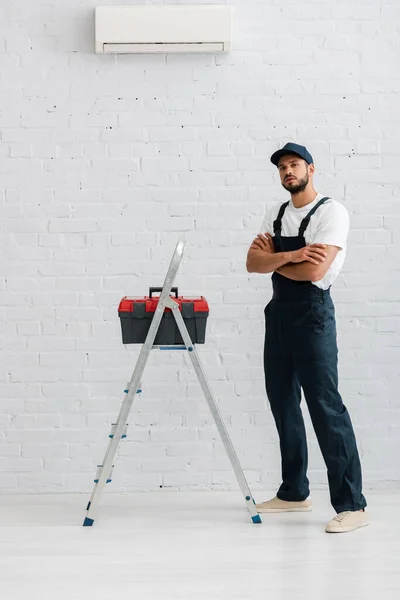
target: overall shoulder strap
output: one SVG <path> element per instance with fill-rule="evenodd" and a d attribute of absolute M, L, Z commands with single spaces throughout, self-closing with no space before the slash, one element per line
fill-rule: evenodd
<path fill-rule="evenodd" d="M 282 227 L 282 218 L 286 209 L 289 204 L 289 200 L 288 202 L 282 204 L 279 211 L 277 218 L 274 222 L 273 225 L 274 233 L 276 236 L 276 234 L 280 235 Z"/>
<path fill-rule="evenodd" d="M 328 199 L 331 199 L 328 197 L 324 197 L 313 207 L 302 221 L 299 228 L 299 236 L 303 237 L 306 229 L 310 221 L 311 217 L 321 205 L 325 203 Z"/>

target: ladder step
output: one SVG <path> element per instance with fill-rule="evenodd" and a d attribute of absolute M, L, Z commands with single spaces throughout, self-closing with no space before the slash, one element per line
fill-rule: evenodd
<path fill-rule="evenodd" d="M 95 477 L 94 482 L 94 483 L 98 483 L 102 472 L 103 466 L 104 465 L 97 465 L 96 479 Z M 114 467 L 114 465 L 112 465 L 108 478 L 106 481 L 107 484 L 112 482 L 112 475 Z"/>
<path fill-rule="evenodd" d="M 112 439 L 114 438 L 115 431 L 117 426 L 117 423 L 113 423 L 111 426 L 111 433 L 109 434 L 109 438 Z M 121 437 L 121 439 L 125 439 L 127 436 L 127 429 L 129 425 L 128 423 L 127 423 L 124 428 L 123 433 Z"/>
<path fill-rule="evenodd" d="M 142 382 L 140 382 L 139 385 L 138 389 L 136 393 L 137 394 L 143 393 L 142 392 Z M 126 395 L 129 391 L 130 382 L 129 381 L 126 385 L 126 390 L 125 388 L 124 392 Z"/>
<path fill-rule="evenodd" d="M 153 350 L 168 351 L 185 351 L 189 349 L 185 346 L 184 345 L 182 346 L 174 345 L 176 346 L 153 346 L 152 348 Z M 190 349 L 188 350 L 191 350 L 191 346 Z"/>

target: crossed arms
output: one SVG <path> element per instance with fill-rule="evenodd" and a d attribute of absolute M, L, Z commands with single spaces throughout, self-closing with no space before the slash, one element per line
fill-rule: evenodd
<path fill-rule="evenodd" d="M 337 246 L 328 245 L 319 243 L 308 245 L 296 251 L 284 252 L 275 252 L 271 235 L 267 233 L 263 235 L 259 234 L 250 247 L 247 256 L 246 267 L 248 272 L 253 273 L 267 273 L 276 272 L 291 280 L 298 281 L 310 281 L 315 282 L 323 279 L 339 250 Z"/>

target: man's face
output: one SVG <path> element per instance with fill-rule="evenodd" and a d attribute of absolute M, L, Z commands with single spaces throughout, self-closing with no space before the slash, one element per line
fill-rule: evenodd
<path fill-rule="evenodd" d="M 305 160 L 296 155 L 292 154 L 283 156 L 279 161 L 278 166 L 281 182 L 284 188 L 292 194 L 297 194 L 305 190 L 309 182 L 309 176 L 313 171 L 313 166 L 307 164 Z"/>

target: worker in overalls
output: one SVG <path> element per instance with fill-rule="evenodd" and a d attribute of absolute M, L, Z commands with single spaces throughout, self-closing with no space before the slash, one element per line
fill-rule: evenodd
<path fill-rule="evenodd" d="M 316 192 L 313 185 L 314 165 L 312 156 L 305 147 L 294 143 L 289 143 L 272 155 L 271 161 L 278 169 L 282 185 L 291 195 L 290 201 L 268 208 L 260 233 L 250 247 L 247 258 L 247 271 L 257 273 L 272 273 L 273 295 L 265 310 L 266 331 L 264 353 L 264 365 L 267 394 L 279 436 L 282 461 L 282 483 L 274 499 L 257 504 L 259 513 L 292 512 L 306 512 L 312 509 L 307 471 L 308 459 L 306 433 L 300 405 L 302 388 L 316 435 L 327 469 L 331 502 L 337 514 L 327 525 L 325 531 L 329 533 L 349 532 L 367 525 L 366 501 L 362 493 L 362 474 L 355 437 L 349 414 L 338 391 L 337 350 L 335 312 L 330 290 L 344 263 L 349 225 L 349 214 L 343 205 Z"/>

